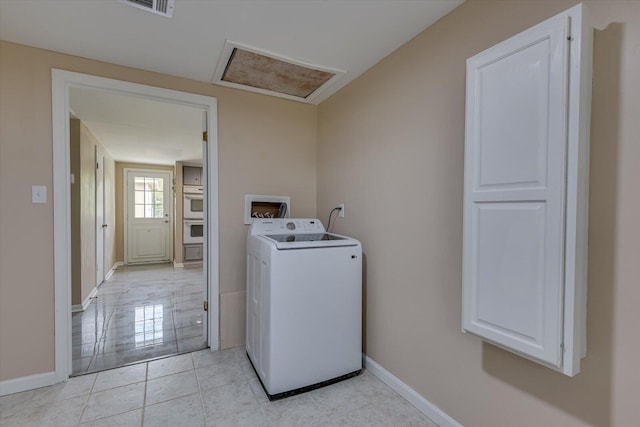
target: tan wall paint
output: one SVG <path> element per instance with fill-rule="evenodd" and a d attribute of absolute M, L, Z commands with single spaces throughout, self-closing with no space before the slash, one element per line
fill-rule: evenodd
<path fill-rule="evenodd" d="M 106 149 L 79 119 L 70 119 L 70 149 L 71 171 L 74 175 L 75 182 L 71 187 L 71 244 L 72 304 L 82 304 L 97 285 L 96 280 L 96 233 L 95 210 L 96 146 L 104 155 L 104 171 L 105 206 L 104 219 L 107 224 L 112 223 L 105 231 L 104 250 L 104 262 L 105 274 L 113 266 L 115 249 L 114 244 L 115 229 L 113 223 L 115 208 L 114 177 L 115 163 Z"/>
<path fill-rule="evenodd" d="M 115 197 L 116 201 L 115 205 L 116 219 L 116 261 L 120 262 L 124 262 L 124 186 L 124 168 L 161 170 L 174 172 L 174 166 L 121 162 L 115 162 L 115 173 L 116 177 L 115 182 L 116 190 Z"/>
<path fill-rule="evenodd" d="M 640 419 L 638 392 L 640 381 L 638 332 L 640 305 L 639 267 L 640 165 L 640 1 L 587 1 L 596 28 L 592 124 L 588 333 L 589 347 L 582 373 L 572 379 L 461 333 L 461 277 L 465 59 L 573 5 L 575 1 L 467 1 L 466 2 L 318 107 L 318 213 L 325 216 L 337 203 L 345 203 L 346 218 L 337 220 L 335 231 L 361 238 L 366 258 L 366 352 L 373 359 L 466 426 L 632 426 Z"/>
<path fill-rule="evenodd" d="M 71 275 L 72 291 L 71 304 L 77 305 L 82 303 L 81 272 L 81 255 L 80 218 L 81 207 L 80 202 L 80 187 L 79 183 L 81 174 L 80 173 L 80 120 L 76 119 L 70 119 L 70 170 L 76 184 L 72 184 L 70 192 L 71 206 L 70 210 L 71 232 Z"/>
<path fill-rule="evenodd" d="M 0 363 L 0 381 L 54 370 L 53 229 L 52 176 L 51 67 L 216 97 L 218 101 L 220 256 L 220 290 L 243 295 L 245 288 L 245 243 L 247 227 L 243 223 L 244 194 L 279 194 L 291 196 L 293 215 L 311 216 L 315 214 L 317 107 L 295 102 L 184 79 L 23 46 L 2 41 L 0 45 L 0 178 Z M 244 341 L 243 313 L 236 313 L 221 320 L 221 332 L 230 328 L 238 332 L 233 334 L 221 333 L 223 348 L 239 345 Z M 31 188 L 34 184 L 47 184 L 49 200 L 47 204 L 30 204 Z M 24 314 L 25 307 L 29 308 L 30 322 L 16 323 Z"/>

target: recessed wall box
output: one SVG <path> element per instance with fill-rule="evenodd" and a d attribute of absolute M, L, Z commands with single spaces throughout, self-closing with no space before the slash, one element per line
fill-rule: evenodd
<path fill-rule="evenodd" d="M 257 218 L 281 218 L 290 217 L 290 197 L 286 196 L 251 195 L 245 195 L 245 213 L 244 224 L 251 224 Z"/>

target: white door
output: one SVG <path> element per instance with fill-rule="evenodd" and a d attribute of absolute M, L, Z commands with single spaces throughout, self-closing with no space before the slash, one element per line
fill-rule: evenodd
<path fill-rule="evenodd" d="M 544 22 L 467 60 L 467 87 L 464 196 L 463 300 L 463 329 L 499 345 L 557 367 L 562 363 L 562 310 L 567 132 L 567 84 L 569 60 L 568 16 L 560 16 Z"/>
<path fill-rule="evenodd" d="M 171 247 L 172 243 L 171 227 L 172 221 L 172 173 L 168 171 L 140 170 L 125 169 L 127 191 L 126 218 L 126 233 L 127 263 L 150 263 L 170 261 L 172 257 Z"/>
<path fill-rule="evenodd" d="M 96 286 L 100 285 L 104 280 L 105 275 L 104 268 L 104 249 L 106 221 L 104 215 L 104 202 L 105 198 L 104 189 L 104 154 L 96 148 L 96 181 L 95 191 L 96 213 Z"/>

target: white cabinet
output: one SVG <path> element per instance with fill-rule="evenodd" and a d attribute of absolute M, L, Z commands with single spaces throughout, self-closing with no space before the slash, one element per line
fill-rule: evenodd
<path fill-rule="evenodd" d="M 588 140 L 591 73 L 591 32 L 585 28 L 582 4 L 578 5 L 467 60 L 463 257 L 463 330 L 499 346 L 572 376 L 578 373 L 585 349 L 587 200 L 588 196 Z"/>

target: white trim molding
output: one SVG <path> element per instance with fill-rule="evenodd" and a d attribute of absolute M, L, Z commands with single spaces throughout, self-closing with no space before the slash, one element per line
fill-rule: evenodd
<path fill-rule="evenodd" d="M 103 282 L 98 285 L 94 288 L 86 299 L 80 304 L 74 304 L 72 307 L 72 313 L 80 312 L 85 311 L 90 303 L 92 298 L 96 296 L 101 285 L 113 275 L 115 271 L 120 265 L 124 265 L 124 262 L 116 262 L 107 273 Z"/>
<path fill-rule="evenodd" d="M 219 269 L 218 182 L 217 99 L 212 97 L 73 72 L 56 69 L 51 70 L 52 107 L 54 246 L 54 300 L 55 372 L 36 376 L 34 378 L 10 380 L 9 384 L 2 383 L 3 389 L 17 390 L 24 386 L 12 386 L 14 381 L 32 388 L 43 386 L 67 380 L 72 371 L 71 326 L 71 263 L 70 182 L 69 123 L 70 113 L 69 106 L 70 88 L 78 87 L 142 97 L 158 101 L 176 103 L 197 108 L 205 112 L 203 124 L 208 133 L 206 164 L 209 164 L 210 171 L 207 175 L 207 199 L 210 206 L 205 219 L 208 228 L 206 253 L 209 309 L 208 333 L 209 345 L 212 351 L 219 350 Z"/>
<path fill-rule="evenodd" d="M 421 395 L 405 383 L 367 356 L 363 354 L 365 368 L 414 406 L 420 411 L 441 427 L 464 427 L 458 422 L 434 404 Z"/>
<path fill-rule="evenodd" d="M 56 383 L 56 375 L 54 371 L 20 377 L 13 379 L 0 381 L 0 396 L 2 396 L 52 385 Z"/>
<path fill-rule="evenodd" d="M 176 268 L 184 268 L 184 263 L 177 262 L 174 258 L 173 265 L 173 267 Z"/>
<path fill-rule="evenodd" d="M 97 286 L 93 288 L 93 289 L 84 301 L 80 304 L 74 304 L 72 307 L 72 313 L 80 312 L 81 311 L 85 311 L 91 302 L 91 299 L 95 297 L 97 295 L 99 286 Z"/>
<path fill-rule="evenodd" d="M 124 262 L 117 261 L 119 262 L 115 262 L 113 266 L 111 268 L 107 273 L 104 280 L 107 281 L 115 272 L 119 266 L 123 266 L 124 264 Z"/>

